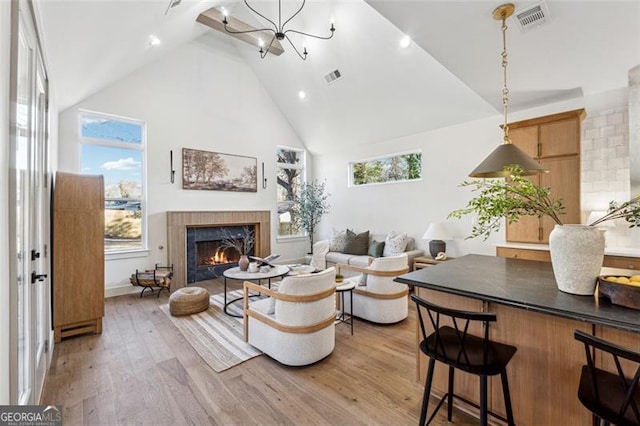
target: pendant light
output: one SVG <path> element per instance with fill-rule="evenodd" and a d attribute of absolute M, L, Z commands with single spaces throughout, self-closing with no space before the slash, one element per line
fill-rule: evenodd
<path fill-rule="evenodd" d="M 488 178 L 503 177 L 508 177 L 510 173 L 504 171 L 504 167 L 510 165 L 519 165 L 523 170 L 522 175 L 531 175 L 548 172 L 543 166 L 534 160 L 518 147 L 512 144 L 508 132 L 509 130 L 507 121 L 508 107 L 507 66 L 506 33 L 507 28 L 506 23 L 506 19 L 513 14 L 515 7 L 511 2 L 500 6 L 493 11 L 493 18 L 502 22 L 502 28 L 503 50 L 501 55 L 502 59 L 503 77 L 504 86 L 503 84 L 502 97 L 504 118 L 503 131 L 503 143 L 499 146 L 483 161 L 470 173 L 470 177 Z"/>
<path fill-rule="evenodd" d="M 334 22 L 330 22 L 329 35 L 325 36 L 316 35 L 292 29 L 285 29 L 286 25 L 295 17 L 300 13 L 305 5 L 306 0 L 303 0 L 299 8 L 295 13 L 283 22 L 282 13 L 282 0 L 278 0 L 278 13 L 277 24 L 275 17 L 272 21 L 249 4 L 247 0 L 243 0 L 248 9 L 259 16 L 270 24 L 270 27 L 240 31 L 232 29 L 229 25 L 226 9 L 224 12 L 224 17 L 222 21 L 225 31 L 231 34 L 264 33 L 271 33 L 271 38 L 269 43 L 265 46 L 263 40 L 260 40 L 260 48 L 259 53 L 262 60 L 267 55 L 275 41 L 287 40 L 294 50 L 302 60 L 306 60 L 308 53 L 306 46 L 302 46 L 302 53 L 295 45 L 288 35 L 288 33 L 292 33 L 308 37 L 325 40 L 331 39 L 334 36 L 335 30 Z"/>

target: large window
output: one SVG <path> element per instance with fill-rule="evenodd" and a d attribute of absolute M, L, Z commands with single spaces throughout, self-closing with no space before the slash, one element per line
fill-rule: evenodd
<path fill-rule="evenodd" d="M 293 207 L 297 196 L 299 196 L 301 184 L 305 179 L 305 152 L 302 150 L 283 147 L 278 147 L 277 152 L 277 198 L 278 220 L 278 236 L 296 236 L 304 234 L 299 228 L 294 225 L 294 216 Z"/>
<path fill-rule="evenodd" d="M 90 112 L 79 112 L 82 172 L 89 174 L 100 174 L 104 176 L 105 190 L 105 248 L 106 252 L 138 250 L 146 248 L 146 216 L 144 199 L 145 169 L 145 124 L 140 121 Z"/>
<path fill-rule="evenodd" d="M 353 162 L 349 163 L 350 175 L 350 182 L 351 186 L 359 186 L 363 185 L 418 180 L 422 179 L 422 155 L 421 151 L 415 151 L 413 152 L 398 154 L 361 161 Z"/>

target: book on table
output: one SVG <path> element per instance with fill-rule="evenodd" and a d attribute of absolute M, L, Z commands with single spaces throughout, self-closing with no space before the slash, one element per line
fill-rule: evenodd
<path fill-rule="evenodd" d="M 267 265 L 273 267 L 277 266 L 272 263 L 273 262 L 279 258 L 281 256 L 278 254 L 272 254 L 264 258 L 259 257 L 255 256 L 249 256 L 250 259 L 255 261 L 258 262 L 258 266 Z"/>

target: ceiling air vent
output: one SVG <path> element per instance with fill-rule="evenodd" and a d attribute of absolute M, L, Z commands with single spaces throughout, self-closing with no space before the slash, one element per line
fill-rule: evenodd
<path fill-rule="evenodd" d="M 532 30 L 550 21 L 550 13 L 547 5 L 544 1 L 525 9 L 515 12 L 514 18 L 522 34 L 523 33 Z"/>
<path fill-rule="evenodd" d="M 325 80 L 327 84 L 331 84 L 338 80 L 342 78 L 342 76 L 341 72 L 337 69 L 334 70 L 325 75 Z"/>

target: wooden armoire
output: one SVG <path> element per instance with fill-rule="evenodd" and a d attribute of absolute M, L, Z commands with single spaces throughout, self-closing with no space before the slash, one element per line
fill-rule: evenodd
<path fill-rule="evenodd" d="M 53 318 L 55 341 L 59 342 L 62 338 L 90 332 L 101 333 L 104 313 L 104 270 L 105 266 L 104 245 L 104 184 L 102 176 L 76 174 L 57 172 L 53 194 L 53 284 Z"/>

